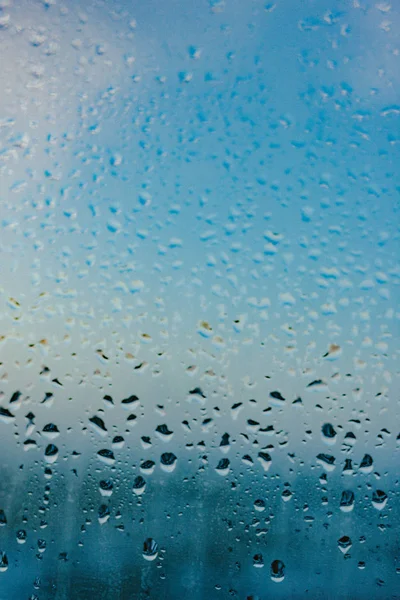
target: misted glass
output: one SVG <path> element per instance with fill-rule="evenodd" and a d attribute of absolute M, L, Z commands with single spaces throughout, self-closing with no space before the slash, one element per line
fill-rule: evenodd
<path fill-rule="evenodd" d="M 0 600 L 205 600 L 232 599 L 392 600 L 400 598 L 399 493 L 399 227 L 400 3 L 382 0 L 115 0 L 0 0 Z"/>

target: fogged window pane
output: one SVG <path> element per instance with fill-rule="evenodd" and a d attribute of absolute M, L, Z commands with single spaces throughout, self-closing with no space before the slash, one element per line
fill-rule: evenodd
<path fill-rule="evenodd" d="M 0 0 L 0 253 L 0 448 L 0 600 L 257 599 L 396 599 L 400 588 L 398 432 L 399 274 L 399 5 L 395 2 L 329 0 L 267 3 L 257 0 L 109 0 Z"/>

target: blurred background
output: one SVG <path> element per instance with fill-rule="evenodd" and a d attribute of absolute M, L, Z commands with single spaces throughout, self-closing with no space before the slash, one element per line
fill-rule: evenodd
<path fill-rule="evenodd" d="M 0 0 L 0 600 L 99 600 L 273 598 L 352 600 L 400 599 L 399 492 L 399 221 L 400 9 L 395 3 L 368 0 L 340 1 L 178 0 L 116 1 Z"/>

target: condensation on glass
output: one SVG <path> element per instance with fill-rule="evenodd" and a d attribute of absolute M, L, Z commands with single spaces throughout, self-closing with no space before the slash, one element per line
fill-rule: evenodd
<path fill-rule="evenodd" d="M 0 0 L 0 600 L 260 599 L 391 600 L 400 598 L 399 495 L 399 175 L 400 5 L 394 1 L 354 0 L 261 1 L 257 0 L 103 0 Z"/>

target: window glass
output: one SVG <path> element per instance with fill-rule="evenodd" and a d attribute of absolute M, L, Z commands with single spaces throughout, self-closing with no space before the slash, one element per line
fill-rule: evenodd
<path fill-rule="evenodd" d="M 399 599 L 399 279 L 399 4 L 372 0 L 245 0 L 85 0 L 0 0 L 0 600 L 260 599 Z"/>

